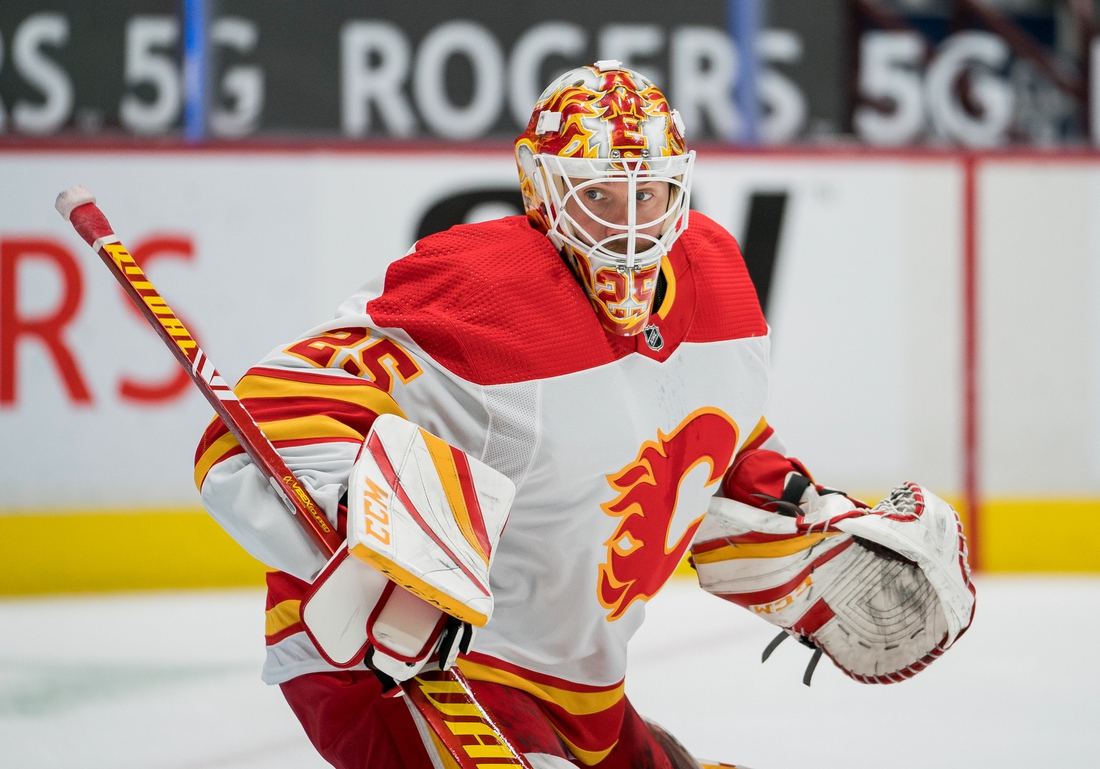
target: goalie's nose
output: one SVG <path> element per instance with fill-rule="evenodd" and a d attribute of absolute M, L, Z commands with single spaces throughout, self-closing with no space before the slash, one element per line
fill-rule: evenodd
<path fill-rule="evenodd" d="M 580 223 L 582 228 L 593 244 L 599 243 L 608 251 L 625 254 L 627 250 L 628 220 L 629 220 L 628 201 L 619 201 L 596 213 L 589 211 L 585 206 Z"/>

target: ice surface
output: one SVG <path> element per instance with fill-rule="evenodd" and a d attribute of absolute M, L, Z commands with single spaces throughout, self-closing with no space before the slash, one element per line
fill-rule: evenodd
<path fill-rule="evenodd" d="M 762 769 L 926 769 L 1055 766 L 1061 769 L 1096 766 L 1100 737 L 1094 718 L 1100 683 L 1100 661 L 1090 645 L 1100 634 L 1100 578 L 981 578 L 977 620 L 955 649 L 911 681 L 888 687 L 853 683 L 823 659 L 810 689 L 800 683 L 810 651 L 788 640 L 761 666 L 759 653 L 774 635 L 772 627 L 742 610 L 703 593 L 689 582 L 674 582 L 649 604 L 649 618 L 632 645 L 627 690 L 637 710 L 663 724 L 697 754 Z M 79 766 L 83 769 L 308 769 L 327 766 L 313 751 L 277 689 L 261 684 L 263 597 L 258 591 L 208 591 L 0 601 L 0 766 L 30 769 Z"/>
<path fill-rule="evenodd" d="M 946 655 L 910 681 L 887 686 L 856 684 L 823 658 L 808 689 L 800 681 L 812 651 L 788 639 L 762 666 L 759 655 L 775 634 L 772 626 L 687 584 L 674 585 L 652 601 L 647 620 L 631 648 L 627 692 L 637 709 L 666 727 L 699 756 L 740 763 L 755 769 L 949 769 L 1057 767 L 1061 769 L 1097 767 L 1100 754 L 1100 728 L 1096 723 L 1100 678 L 1100 660 L 1091 647 L 1100 630 L 1100 578 L 985 577 L 977 580 L 977 611 L 973 626 Z M 690 641 L 681 640 L 693 625 L 698 628 Z"/>
<path fill-rule="evenodd" d="M 263 659 L 263 594 L 259 590 L 132 594 L 107 597 L 7 601 L 0 603 L 0 766 L 27 769 L 84 767 L 88 769 L 318 769 L 329 766 L 313 750 L 277 688 L 267 687 L 258 678 Z"/>

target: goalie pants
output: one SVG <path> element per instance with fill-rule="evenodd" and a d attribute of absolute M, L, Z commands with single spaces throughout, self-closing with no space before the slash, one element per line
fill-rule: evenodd
<path fill-rule="evenodd" d="M 436 769 L 440 766 L 455 766 L 444 752 L 445 759 L 427 734 L 421 735 L 405 697 L 381 697 L 381 685 L 372 673 L 360 671 L 341 672 L 305 674 L 280 685 L 283 694 L 321 756 L 338 769 Z M 533 697 L 524 692 L 495 683 L 472 681 L 471 686 L 478 699 L 490 712 L 514 747 L 524 753 L 543 753 L 571 759 Z M 643 721 L 627 700 L 616 747 L 596 767 L 600 769 L 672 769 L 672 764 L 652 737 Z"/>

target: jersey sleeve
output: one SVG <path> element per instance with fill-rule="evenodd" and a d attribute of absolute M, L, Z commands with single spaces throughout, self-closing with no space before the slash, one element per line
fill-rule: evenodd
<path fill-rule="evenodd" d="M 806 486 L 813 485 L 819 493 L 838 492 L 819 484 L 801 461 L 790 455 L 784 443 L 771 425 L 762 417 L 739 450 L 724 477 L 720 495 L 757 508 L 773 511 L 777 508 L 777 499 L 797 504 Z M 792 472 L 805 480 L 789 483 Z M 868 507 L 862 501 L 849 497 L 860 508 Z"/>
<path fill-rule="evenodd" d="M 387 413 L 405 416 L 400 407 L 362 362 L 361 350 L 385 339 L 363 322 L 351 325 L 339 319 L 328 328 L 316 329 L 293 343 L 270 354 L 242 378 L 233 389 L 289 467 L 334 525 L 341 526 L 339 510 L 353 463 L 376 416 Z M 195 480 L 207 511 L 246 551 L 268 566 L 309 581 L 326 561 L 220 418 L 215 417 L 203 434 L 195 455 Z"/>
<path fill-rule="evenodd" d="M 752 431 L 738 450 L 738 456 L 750 451 L 763 449 L 777 452 L 785 455 L 787 451 L 786 446 L 774 428 L 767 421 L 763 415 Z"/>

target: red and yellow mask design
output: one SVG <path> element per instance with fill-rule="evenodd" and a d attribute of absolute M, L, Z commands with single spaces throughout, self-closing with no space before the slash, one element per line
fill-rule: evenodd
<path fill-rule="evenodd" d="M 568 260 L 589 297 L 606 332 L 621 335 L 640 334 L 651 311 L 661 259 L 687 226 L 691 170 L 695 156 L 684 145 L 682 121 L 656 86 L 636 72 L 622 68 L 618 62 L 601 62 L 567 72 L 545 90 L 525 131 L 516 141 L 516 154 L 526 212 L 535 227 L 543 231 Z M 612 215 L 594 210 L 589 197 L 597 184 L 604 191 L 613 184 L 624 205 Z M 656 183 L 667 184 L 667 205 L 659 210 L 642 209 L 639 202 Z"/>

